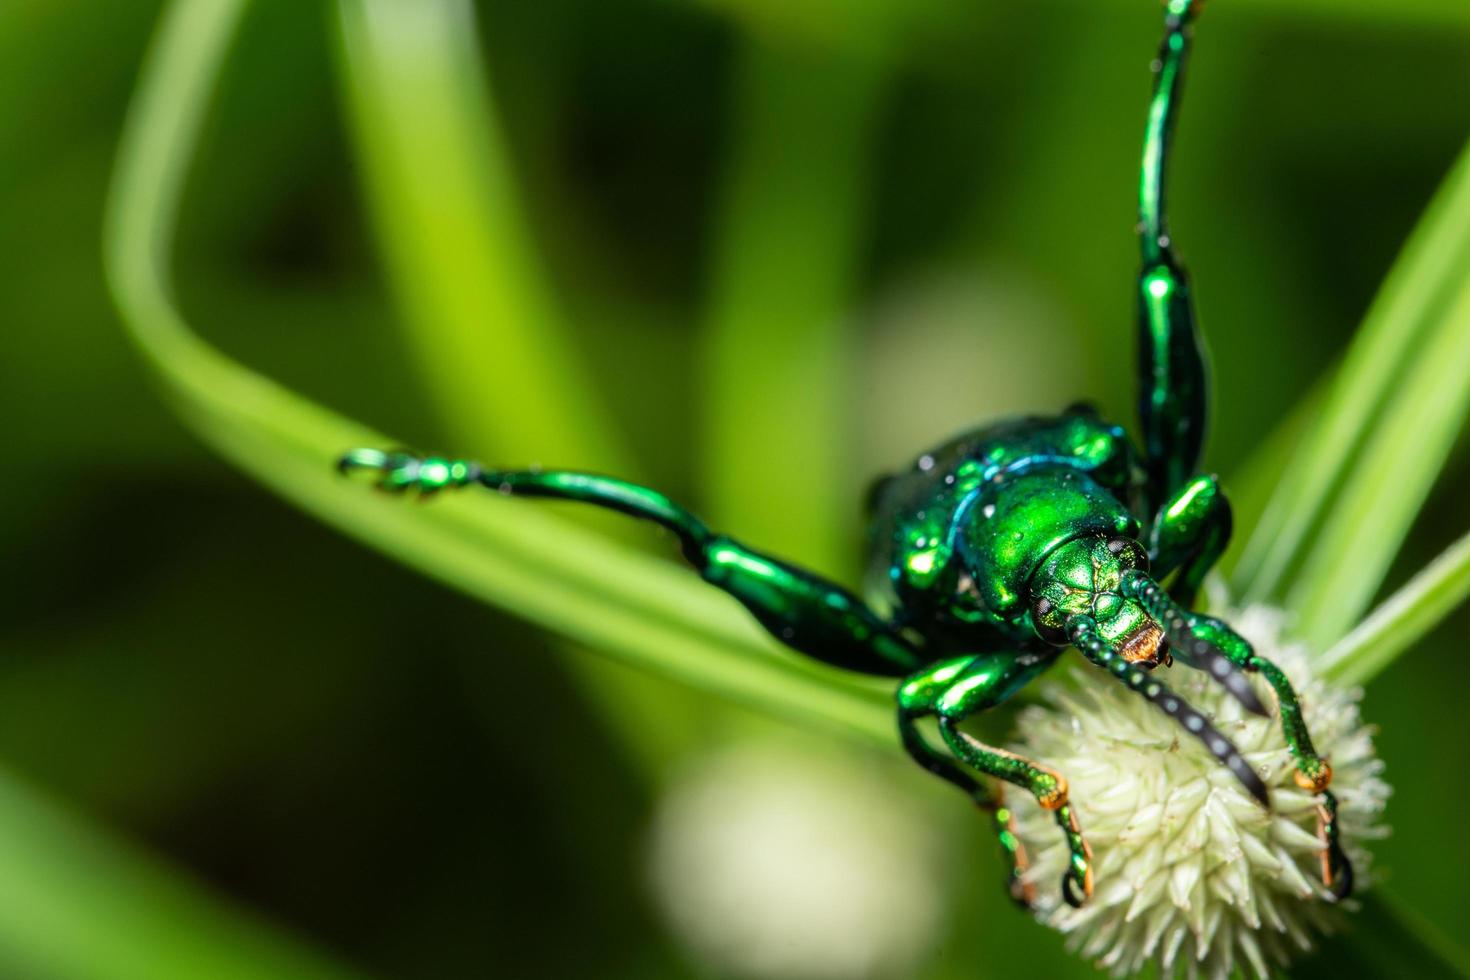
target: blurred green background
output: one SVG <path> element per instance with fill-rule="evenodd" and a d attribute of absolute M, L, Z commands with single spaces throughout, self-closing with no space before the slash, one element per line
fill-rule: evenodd
<path fill-rule="evenodd" d="M 0 640 L 0 965 L 16 976 L 162 976 L 173 907 L 223 906 L 348 971 L 404 977 L 977 976 L 1091 974 L 1004 902 L 992 842 L 970 809 L 892 752 L 858 750 L 599 659 L 429 581 L 327 530 L 214 458 L 170 414 L 129 345 L 104 285 L 99 246 L 105 193 L 129 99 L 161 5 L 10 0 L 0 8 L 0 411 L 7 420 Z M 1016 410 L 1051 410 L 1085 396 L 1132 423 L 1132 192 L 1159 7 L 1150 0 L 779 2 L 769 0 L 495 0 L 456 20 L 459 57 L 482 61 L 485 155 L 520 214 L 486 254 L 512 268 L 476 268 L 465 216 L 429 205 L 444 252 L 404 254 L 403 169 L 376 109 L 415 90 L 369 91 L 413 76 L 414 43 L 376 57 L 361 42 L 396 15 L 343 13 L 329 4 L 258 2 L 248 10 L 225 67 L 186 195 L 175 265 L 181 306 L 209 341 L 282 383 L 418 446 L 501 460 L 620 469 L 664 488 L 756 544 L 855 582 L 861 566 L 861 496 L 870 479 L 959 427 Z M 1470 130 L 1470 12 L 1457 0 L 1215 1 L 1201 25 L 1173 179 L 1175 231 L 1194 275 L 1217 386 L 1208 467 L 1235 473 L 1336 360 L 1399 247 Z M 834 950 L 889 921 L 916 937 L 875 957 L 757 967 L 694 939 L 702 927 L 669 914 L 669 824 L 724 775 L 786 828 L 831 819 L 789 861 L 818 895 L 844 842 L 887 833 L 928 869 L 831 925 Z M 1462 613 L 1371 685 L 1366 704 L 1396 793 L 1378 856 L 1384 891 L 1445 932 L 1464 926 L 1470 839 L 1454 832 L 1470 799 L 1457 763 L 1469 757 Z M 543 296 L 571 340 L 545 363 L 568 363 L 587 426 L 559 432 L 540 396 L 568 386 L 505 362 L 501 387 L 465 387 L 455 359 L 498 352 L 496 335 L 424 339 L 435 300 L 414 291 L 437 271 L 453 281 Z M 83 952 L 113 908 L 145 909 L 155 891 L 129 898 L 138 869 L 47 836 L 53 818 L 89 842 L 125 839 L 190 884 L 158 902 L 157 941 L 131 973 L 100 954 L 55 957 L 45 936 Z M 1470 525 L 1467 455 L 1456 449 L 1389 578 L 1396 585 Z M 433 103 L 398 107 L 399 138 L 434 129 Z M 753 864 L 771 839 L 722 837 L 725 863 Z M 591 518 L 593 526 L 663 554 L 657 536 Z M 828 787 L 805 812 L 782 786 Z M 504 311 L 473 294 L 457 315 Z M 800 856 L 839 848 L 803 877 Z"/>

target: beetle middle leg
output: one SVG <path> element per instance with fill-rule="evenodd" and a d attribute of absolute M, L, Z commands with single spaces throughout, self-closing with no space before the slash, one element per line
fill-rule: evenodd
<path fill-rule="evenodd" d="M 976 770 L 1029 791 L 1043 808 L 1053 811 L 1066 840 L 1071 860 L 1062 881 L 1063 898 L 1076 907 L 1092 894 L 1091 853 L 1069 802 L 1066 779 L 1050 768 L 1004 750 L 988 746 L 958 728 L 963 719 L 999 704 L 1052 663 L 1055 656 L 1004 653 L 961 656 L 938 662 L 909 677 L 898 689 L 899 725 L 906 748 L 921 765 L 962 789 L 995 817 L 997 832 L 1010 864 L 1008 881 L 1013 899 L 1029 906 L 1035 891 L 1023 878 L 1027 863 L 1024 847 L 1015 835 L 1010 814 L 1000 793 L 992 791 L 955 762 L 954 756 Z M 928 716 L 937 718 L 940 734 L 953 757 L 932 747 L 917 730 L 917 721 Z"/>

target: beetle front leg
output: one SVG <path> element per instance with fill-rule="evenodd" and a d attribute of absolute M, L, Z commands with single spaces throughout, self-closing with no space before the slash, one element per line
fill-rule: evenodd
<path fill-rule="evenodd" d="M 1265 678 L 1277 696 L 1283 733 L 1295 764 L 1294 780 L 1302 789 L 1319 795 L 1318 816 L 1318 835 L 1323 845 L 1321 876 L 1324 884 L 1337 899 L 1346 898 L 1354 887 L 1352 866 L 1340 845 L 1336 799 L 1329 789 L 1333 773 L 1331 765 L 1316 752 L 1295 691 L 1285 673 L 1273 662 L 1256 654 L 1250 644 L 1221 621 L 1206 616 L 1195 616 L 1193 626 L 1195 635 L 1219 648 L 1236 664 Z"/>
<path fill-rule="evenodd" d="M 1180 696 L 1146 671 L 1116 652 L 1098 632 L 1096 622 L 1083 613 L 1068 618 L 1067 631 L 1073 645 L 1091 662 L 1156 706 L 1205 746 L 1210 752 L 1263 807 L 1269 809 L 1270 803 L 1267 787 L 1233 743 L 1213 726 L 1204 716 Z"/>
<path fill-rule="evenodd" d="M 1136 595 L 1147 611 L 1164 626 L 1167 635 L 1183 658 L 1200 662 L 1218 658 L 1241 671 L 1259 673 L 1272 688 L 1277 698 L 1283 735 L 1295 765 L 1294 781 L 1303 789 L 1319 795 L 1318 834 L 1324 846 L 1322 880 L 1336 898 L 1347 897 L 1354 883 L 1351 865 L 1339 843 L 1336 797 L 1328 790 L 1332 777 L 1331 765 L 1316 752 L 1298 698 L 1287 676 L 1275 663 L 1255 653 L 1252 645 L 1221 620 L 1183 610 L 1146 577 L 1135 577 L 1124 583 L 1125 591 Z M 1226 681 L 1223 671 L 1211 668 L 1209 672 Z"/>
<path fill-rule="evenodd" d="M 959 788 L 991 819 L 1007 868 L 1007 887 L 1012 900 L 1029 910 L 1035 902 L 1035 886 L 1024 878 L 1030 863 L 1025 846 L 1016 834 L 1013 813 L 1005 804 L 1002 786 L 988 786 L 958 764 L 950 754 L 932 746 L 919 730 L 918 721 L 933 711 L 928 707 L 915 707 L 911 692 L 908 696 L 900 695 L 898 726 L 904 748 L 922 767 Z M 911 684 L 926 685 L 957 665 L 962 667 L 974 659 L 968 656 L 944 662 L 911 679 L 905 686 L 912 692 Z"/>
<path fill-rule="evenodd" d="M 1230 505 L 1215 475 L 1195 476 L 1158 509 L 1151 528 L 1148 547 L 1154 577 L 1161 582 L 1168 574 L 1178 572 L 1168 591 L 1179 605 L 1186 607 L 1191 605 L 1206 575 L 1226 549 L 1231 535 L 1233 521 Z"/>
<path fill-rule="evenodd" d="M 1080 907 L 1093 893 L 1092 851 L 1085 839 L 1069 799 L 1067 781 L 1060 773 L 1026 758 L 985 744 L 959 729 L 960 718 L 941 715 L 939 721 L 940 731 L 947 745 L 965 762 L 985 773 L 1027 789 L 1044 809 L 1051 810 L 1067 844 L 1070 859 L 1061 881 L 1064 900 L 1071 906 Z"/>
<path fill-rule="evenodd" d="M 949 756 L 931 747 L 918 732 L 915 722 L 927 716 L 936 716 L 941 736 L 954 757 L 985 774 L 1028 790 L 1043 808 L 1053 811 L 1067 842 L 1071 861 L 1062 883 L 1063 896 L 1070 905 L 1079 906 L 1093 893 L 1091 854 L 1068 799 L 1066 780 L 1057 771 L 1012 753 L 986 745 L 958 728 L 961 720 L 1000 703 L 1052 663 L 1055 656 L 1005 653 L 964 656 L 941 661 L 908 678 L 898 691 L 900 726 L 906 747 L 920 764 L 966 791 L 983 808 L 995 815 L 997 832 L 1010 864 L 1009 883 L 1013 899 L 1029 906 L 1034 896 L 1033 887 L 1022 879 L 1027 866 L 1024 848 L 1015 836 L 1011 816 L 999 795 L 986 792 L 981 784 Z"/>

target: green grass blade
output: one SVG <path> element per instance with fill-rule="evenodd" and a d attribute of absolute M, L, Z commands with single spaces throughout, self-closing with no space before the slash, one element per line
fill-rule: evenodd
<path fill-rule="evenodd" d="M 200 885 L 88 825 L 6 773 L 0 772 L 0 957 L 0 976 L 88 980 L 119 980 L 146 977 L 156 980 L 274 980 L 284 977 L 325 980 L 358 975 L 211 894 Z"/>
<path fill-rule="evenodd" d="M 1320 381 L 1302 395 L 1289 411 L 1257 445 L 1244 464 L 1230 474 L 1227 482 L 1235 527 L 1245 529 L 1257 527 L 1280 487 L 1281 474 L 1290 467 L 1294 452 L 1313 422 L 1320 417 L 1322 403 L 1328 386 L 1326 379 Z M 1242 556 L 1237 548 L 1231 547 L 1212 573 L 1224 576 L 1223 582 L 1233 581 L 1234 572 Z"/>
<path fill-rule="evenodd" d="M 1470 251 L 1470 151 L 1466 150 L 1451 170 L 1404 247 L 1367 314 L 1328 393 L 1320 415 L 1299 446 L 1237 564 L 1232 583 L 1234 592 L 1249 601 L 1277 601 L 1283 581 L 1296 565 L 1339 484 L 1362 450 L 1390 398 L 1407 390 L 1402 378 L 1415 347 L 1423 342 L 1433 326 L 1433 317 L 1442 307 L 1445 288 L 1465 273 L 1465 257 Z"/>
<path fill-rule="evenodd" d="M 505 459 L 539 460 L 562 452 L 579 466 L 627 474 L 629 469 L 591 378 L 559 320 L 540 272 L 509 157 L 481 67 L 473 7 L 461 0 L 403 4 L 392 0 L 344 0 L 339 6 L 343 51 L 342 87 L 350 110 L 366 194 L 388 275 L 410 328 L 406 331 L 430 393 L 456 437 L 468 440 L 461 455 L 493 450 Z"/>
<path fill-rule="evenodd" d="M 1448 276 L 1453 287 L 1430 314 L 1433 329 L 1420 340 L 1412 362 L 1343 479 L 1340 495 L 1317 535 L 1285 604 L 1296 617 L 1296 633 L 1319 650 L 1341 638 L 1369 605 L 1451 449 L 1470 407 L 1470 242 L 1470 209 L 1463 219 L 1466 239 Z"/>
<path fill-rule="evenodd" d="M 1325 652 L 1318 661 L 1319 669 L 1343 683 L 1362 684 L 1370 680 L 1435 628 L 1470 596 L 1470 533 L 1461 538 L 1379 606 L 1351 632 Z"/>
<path fill-rule="evenodd" d="M 511 465 L 550 460 L 631 478 L 638 476 L 554 303 L 539 262 L 482 58 L 474 9 L 462 0 L 426 0 L 410 4 L 379 0 L 343 0 L 338 4 L 341 45 L 338 78 L 344 101 L 351 110 L 352 132 L 385 269 L 395 289 L 406 341 L 453 452 Z M 625 747 L 655 770 L 690 739 L 699 706 L 672 696 L 665 686 L 590 657 L 566 661 L 572 675 Z M 611 531 L 627 541 L 646 541 L 645 532 L 620 518 Z"/>
<path fill-rule="evenodd" d="M 394 444 L 393 439 L 346 419 L 229 360 L 194 335 L 171 299 L 167 264 L 182 185 L 235 6 L 176 4 L 169 29 L 148 63 L 127 128 L 109 202 L 105 252 L 109 281 L 129 332 L 180 413 L 208 445 L 287 499 L 366 543 L 466 593 L 507 609 L 628 663 L 771 713 L 889 745 L 891 708 L 881 686 L 808 663 L 777 648 L 733 601 L 710 590 L 686 570 L 618 545 L 540 508 L 485 496 L 445 498 L 423 507 L 383 498 L 334 475 L 331 462 L 346 446 Z"/>
<path fill-rule="evenodd" d="M 847 566 L 860 503 L 849 450 L 854 440 L 848 319 L 862 259 L 873 130 L 881 97 L 883 70 L 879 63 L 812 54 L 802 46 L 779 46 L 754 36 L 747 40 L 738 74 L 736 133 L 717 230 L 710 313 L 705 329 L 701 394 L 705 426 L 702 440 L 704 494 L 712 517 L 753 541 L 779 546 L 804 563 L 835 575 Z"/>

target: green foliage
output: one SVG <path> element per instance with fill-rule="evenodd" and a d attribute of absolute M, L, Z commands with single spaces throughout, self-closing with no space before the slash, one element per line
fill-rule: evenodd
<path fill-rule="evenodd" d="M 1286 605 L 1298 615 L 1301 634 L 1319 648 L 1337 639 L 1359 616 L 1377 590 L 1447 456 L 1470 405 L 1470 375 L 1461 369 L 1470 359 L 1470 177 L 1470 150 L 1456 165 L 1395 265 L 1351 348 L 1324 405 L 1283 474 L 1280 487 L 1253 534 L 1236 574 L 1238 588 L 1253 600 L 1274 598 L 1288 570 L 1296 574 Z"/>
<path fill-rule="evenodd" d="M 208 443 L 283 496 L 450 585 L 515 609 L 532 620 L 637 664 L 791 717 L 828 719 L 833 726 L 879 739 L 887 732 L 875 715 L 883 700 L 876 686 L 835 676 L 773 647 L 736 607 L 672 565 L 642 555 L 547 513 L 484 507 L 474 499 L 447 500 L 432 508 L 393 508 L 338 477 L 329 463 L 349 446 L 391 444 L 392 440 L 314 404 L 223 357 L 191 333 L 172 303 L 163 259 L 170 251 L 172 222 L 199 115 L 231 29 L 231 8 L 183 5 L 165 26 L 151 69 L 145 76 L 120 158 L 107 237 L 113 288 L 135 337 L 176 400 L 180 411 Z"/>
<path fill-rule="evenodd" d="M 1378 607 L 1346 636 L 1322 654 L 1321 666 L 1345 683 L 1363 683 L 1390 666 L 1396 658 L 1411 649 L 1458 608 L 1470 594 L 1470 535 L 1462 537 Z"/>
<path fill-rule="evenodd" d="M 223 64 L 242 4 L 177 2 L 138 88 L 108 208 L 107 272 L 127 327 L 172 406 L 216 452 L 310 514 L 426 575 L 619 662 L 864 744 L 893 745 L 886 691 L 781 652 L 736 608 L 629 533 L 545 508 L 462 498 L 409 507 L 334 476 L 329 459 L 390 429 L 460 452 L 672 474 L 692 499 L 774 549 L 852 573 L 842 545 L 867 478 L 974 418 L 1095 396 L 1118 418 L 1129 413 L 1129 194 L 1156 4 L 808 4 L 714 0 L 577 6 L 341 4 L 338 20 L 288 5 L 253 7 L 238 63 Z M 0 748 L 101 821 L 121 822 L 300 931 L 391 974 L 413 967 L 470 976 L 538 926 L 512 909 L 484 912 L 506 888 L 499 862 L 469 870 L 466 839 L 435 834 L 476 802 L 474 837 L 499 855 L 505 835 L 575 855 L 578 880 L 610 883 L 608 904 L 636 904 L 625 859 L 644 800 L 619 799 L 618 744 L 689 737 L 660 714 L 673 687 L 628 693 L 594 672 L 567 688 L 534 635 L 451 604 L 353 552 L 315 544 L 290 558 L 321 563 L 286 590 L 249 541 L 293 549 L 312 532 L 261 503 L 174 435 L 124 357 L 93 266 L 103 176 L 152 6 L 20 3 L 0 9 L 0 238 L 15 283 L 1 340 L 12 471 L 0 532 L 26 574 L 11 596 Z M 1272 4 L 1217 0 L 1180 137 L 1177 229 L 1196 277 L 1220 395 L 1211 464 L 1229 475 L 1325 368 L 1470 121 L 1442 92 L 1463 87 L 1467 21 L 1454 2 Z M 1444 486 L 1464 473 L 1453 442 L 1463 410 L 1465 170 L 1462 162 L 1406 248 L 1330 389 L 1253 467 L 1269 487 L 1292 456 L 1259 541 L 1290 552 L 1264 577 L 1260 542 L 1239 566 L 1260 595 L 1288 596 L 1309 635 L 1330 642 L 1466 526 L 1470 513 Z M 6 778 L 0 796 L 9 884 L 0 890 L 0 962 L 27 976 L 331 976 L 342 970 Z M 1437 871 L 1467 854 L 1433 832 L 1441 808 L 1466 802 L 1460 787 L 1417 791 L 1416 727 L 1443 696 L 1445 661 L 1408 655 L 1465 597 L 1467 549 L 1463 539 L 1331 649 L 1325 660 L 1343 679 L 1373 682 L 1367 714 L 1382 722 L 1390 775 L 1405 774 L 1389 817 L 1408 831 L 1382 846 L 1408 917 L 1373 907 L 1329 953 L 1348 962 L 1455 962 L 1415 915 L 1449 929 L 1467 888 Z M 322 780 L 352 826 L 411 798 L 414 807 L 411 884 L 435 896 L 416 905 L 377 878 L 386 855 L 361 842 L 354 861 L 315 866 L 295 823 L 271 836 L 289 866 L 257 871 L 260 842 L 209 837 L 211 786 L 285 810 L 301 788 L 257 785 L 258 774 L 397 715 L 461 741 L 472 724 L 495 759 L 433 798 L 420 784 L 371 783 L 383 746 L 364 734 Z M 976 845 L 936 977 L 1025 968 L 1003 941 L 1029 930 L 995 893 L 993 857 Z M 807 348 L 821 383 L 768 375 L 750 399 L 799 416 L 777 466 L 823 461 L 752 493 L 738 481 L 776 434 L 729 393 L 781 343 Z M 646 920 L 591 943 L 602 970 L 617 942 L 624 974 L 683 973 Z M 465 660 L 450 667 L 421 650 L 425 613 L 456 615 Z M 186 534 L 198 561 L 235 585 L 208 602 L 168 543 Z M 391 324 L 362 250 L 366 213 L 402 320 Z M 557 718 L 507 716 L 499 691 L 530 684 Z M 260 720 L 228 712 L 241 690 L 219 680 L 260 671 Z M 302 663 L 228 640 L 267 621 Z M 475 787 L 511 783 L 534 742 L 537 770 L 510 808 Z M 451 678 L 419 699 L 384 663 Z M 1042 939 L 1048 975 L 1088 972 Z M 175 678 L 193 657 L 224 671 L 192 686 Z M 136 590 L 98 587 L 96 553 Z M 302 717 L 287 746 L 268 741 L 288 710 Z M 353 929 L 333 920 L 333 909 L 380 909 Z M 179 697 L 192 719 L 151 731 Z M 373 867 L 372 887 L 357 887 L 347 864 Z M 964 383 L 934 383 L 958 359 Z M 411 743 L 415 771 L 438 757 Z M 207 529 L 239 525 L 227 548 Z M 335 41 L 342 100 L 331 104 Z M 948 278 L 981 284 L 957 299 Z"/>
<path fill-rule="evenodd" d="M 311 980 L 346 980 L 357 973 L 335 964 L 223 902 L 196 883 L 102 834 L 7 774 L 0 778 L 0 856 L 6 871 L 0 878 L 0 970 L 11 977 L 120 978 L 145 976 L 169 980 L 209 977 L 224 980 L 263 980 L 288 976 Z"/>

